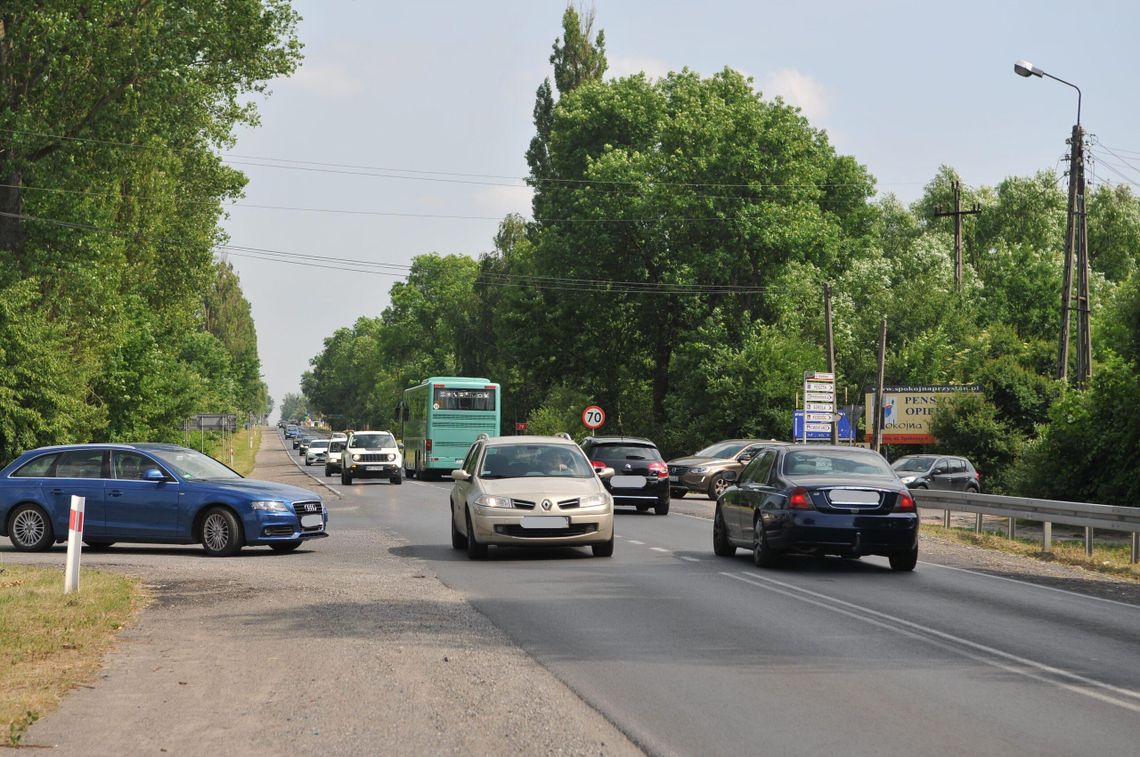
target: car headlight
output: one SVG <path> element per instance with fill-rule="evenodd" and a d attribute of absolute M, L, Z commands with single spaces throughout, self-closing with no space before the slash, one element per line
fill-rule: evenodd
<path fill-rule="evenodd" d="M 594 507 L 606 505 L 607 501 L 605 494 L 595 494 L 582 497 L 579 502 L 579 507 Z"/>
<path fill-rule="evenodd" d="M 708 466 L 698 466 L 690 468 L 690 473 L 700 474 L 707 473 L 709 469 Z"/>
<path fill-rule="evenodd" d="M 899 478 L 904 484 L 911 483 L 915 481 L 917 477 L 912 475 L 910 476 L 906 476 Z"/>
<path fill-rule="evenodd" d="M 483 495 L 475 499 L 475 504 L 486 507 L 497 508 L 512 508 L 511 498 L 503 496 Z"/>
<path fill-rule="evenodd" d="M 291 508 L 284 502 L 280 501 L 269 500 L 265 501 L 254 501 L 250 503 L 253 510 L 257 510 L 269 512 L 276 512 L 287 513 L 292 512 Z"/>

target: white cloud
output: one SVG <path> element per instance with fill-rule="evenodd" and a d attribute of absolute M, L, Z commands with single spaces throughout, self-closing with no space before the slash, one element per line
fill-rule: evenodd
<path fill-rule="evenodd" d="M 320 96 L 337 99 L 352 97 L 364 92 L 365 82 L 352 74 L 345 68 L 337 64 L 308 64 L 301 67 L 289 80 L 305 91 Z"/>
<path fill-rule="evenodd" d="M 765 77 L 762 90 L 767 97 L 780 96 L 788 103 L 802 109 L 804 115 L 813 122 L 826 116 L 829 111 L 826 92 L 821 84 L 808 75 L 794 69 L 781 69 Z"/>
<path fill-rule="evenodd" d="M 606 79 L 618 78 L 644 72 L 648 78 L 653 79 L 662 78 L 672 69 L 666 62 L 657 59 L 637 57 L 614 57 L 609 59 L 606 74 Z"/>

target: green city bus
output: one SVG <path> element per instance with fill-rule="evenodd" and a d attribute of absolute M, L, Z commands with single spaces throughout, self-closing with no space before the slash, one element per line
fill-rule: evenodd
<path fill-rule="evenodd" d="M 406 476 L 426 479 L 435 479 L 461 466 L 470 447 L 481 433 L 497 437 L 500 433 L 500 386 L 485 378 L 438 376 L 427 378 L 419 385 L 405 389 L 400 408 L 401 430 L 404 447 L 403 456 Z"/>

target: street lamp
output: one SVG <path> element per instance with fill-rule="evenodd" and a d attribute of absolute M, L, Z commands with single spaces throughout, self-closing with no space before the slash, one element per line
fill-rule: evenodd
<path fill-rule="evenodd" d="M 1057 372 L 1057 379 L 1067 380 L 1073 262 L 1075 253 L 1078 272 L 1077 310 L 1078 314 L 1078 384 L 1085 387 L 1091 375 L 1091 340 L 1089 318 L 1088 262 L 1087 245 L 1087 220 L 1085 210 L 1085 190 L 1083 144 L 1083 131 L 1080 125 L 1081 91 L 1076 85 L 1052 75 L 1023 59 L 1014 63 L 1014 72 L 1023 77 L 1047 77 L 1075 89 L 1078 95 L 1077 118 L 1070 140 L 1070 159 L 1068 205 L 1068 218 L 1062 291 L 1062 317 Z"/>
<path fill-rule="evenodd" d="M 1020 60 L 1014 63 L 1014 70 L 1018 75 L 1028 78 L 1034 76 L 1039 77 L 1047 77 L 1071 87 L 1077 90 L 1078 97 L 1077 120 L 1077 125 L 1080 126 L 1081 98 L 1081 90 L 1076 85 L 1052 75 L 1037 67 L 1025 60 Z"/>

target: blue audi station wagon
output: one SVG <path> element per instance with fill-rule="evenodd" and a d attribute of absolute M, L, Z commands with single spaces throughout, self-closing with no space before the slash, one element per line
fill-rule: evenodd
<path fill-rule="evenodd" d="M 0 537 L 7 536 L 18 551 L 41 551 L 67 539 L 71 495 L 85 497 L 83 540 L 89 547 L 102 548 L 117 542 L 180 544 L 200 543 L 210 556 L 232 556 L 244 546 L 266 545 L 279 552 L 292 551 L 308 540 L 327 536 L 327 512 L 321 497 L 303 488 L 245 478 L 222 463 L 197 451 L 172 444 L 143 443 L 135 444 L 88 444 L 46 447 L 27 451 L 0 471 Z"/>

